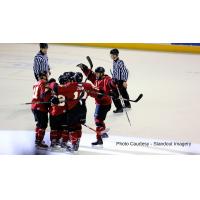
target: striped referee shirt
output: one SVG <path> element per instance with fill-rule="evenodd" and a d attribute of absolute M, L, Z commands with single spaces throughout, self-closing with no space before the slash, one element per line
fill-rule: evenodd
<path fill-rule="evenodd" d="M 48 63 L 48 59 L 47 55 L 43 54 L 40 50 L 34 58 L 34 61 L 33 70 L 36 75 L 39 75 L 40 72 L 45 72 L 43 71 L 49 72 L 50 70 L 49 64 Z"/>
<path fill-rule="evenodd" d="M 113 76 L 112 78 L 119 80 L 127 81 L 128 79 L 128 70 L 125 65 L 123 61 L 119 59 L 118 59 L 114 61 L 113 62 L 113 73 L 112 77 Z"/>

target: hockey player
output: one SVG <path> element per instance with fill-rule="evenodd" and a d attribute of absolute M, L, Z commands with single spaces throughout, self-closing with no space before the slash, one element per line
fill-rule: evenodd
<path fill-rule="evenodd" d="M 72 151 L 78 151 L 80 141 L 82 134 L 82 125 L 80 124 L 84 124 L 86 119 L 86 111 L 87 113 L 86 107 L 83 103 L 82 105 L 82 100 L 87 98 L 88 95 L 92 96 L 96 96 L 96 94 L 98 91 L 94 89 L 92 85 L 88 83 L 82 83 L 83 76 L 82 74 L 78 72 L 73 76 L 73 80 L 71 76 L 70 79 L 71 81 L 66 83 L 64 87 L 62 87 L 58 86 L 58 95 L 62 89 L 62 93 L 66 95 L 65 101 L 67 109 L 67 123 L 68 127 L 67 129 L 69 132 L 69 139 L 70 143 L 68 143 L 67 148 L 67 150 Z M 63 98 L 62 100 L 57 97 L 57 104 L 63 102 Z M 56 97 L 55 100 L 56 102 Z"/>
<path fill-rule="evenodd" d="M 112 79 L 112 78 L 105 74 L 105 69 L 102 67 L 97 67 L 94 72 L 85 65 L 84 64 L 80 64 L 76 66 L 80 68 L 92 83 L 95 85 L 99 92 L 105 94 L 104 96 L 99 95 L 95 98 L 96 102 L 96 108 L 94 116 L 95 118 L 96 129 L 97 135 L 96 134 L 97 140 L 97 141 L 92 143 L 92 145 L 102 145 L 103 143 L 102 136 L 102 132 L 106 130 L 106 126 L 104 121 L 105 121 L 108 111 L 110 111 L 112 101 L 110 96 L 108 95 L 115 94 L 112 92 L 116 89 L 115 83 Z M 108 135 L 104 133 L 104 137 L 108 137 Z"/>
<path fill-rule="evenodd" d="M 36 147 L 40 148 L 44 148 L 44 149 L 48 148 L 48 145 L 43 141 L 45 133 L 48 123 L 48 105 L 45 103 L 40 103 L 43 102 L 47 102 L 48 97 L 45 95 L 47 83 L 47 73 L 45 72 L 40 72 L 38 76 L 39 79 L 37 83 L 35 85 L 34 83 L 33 90 L 34 92 L 32 100 L 32 104 L 31 108 L 36 122 L 35 134 L 36 132 L 35 141 Z"/>
<path fill-rule="evenodd" d="M 56 149 L 64 146 L 68 140 L 68 130 L 67 132 L 65 124 L 66 126 L 67 116 L 67 108 L 65 102 L 65 95 L 62 91 L 62 88 L 67 81 L 66 77 L 64 75 L 60 75 L 58 79 L 59 83 L 59 86 L 56 82 L 52 82 L 49 86 L 50 89 L 52 89 L 52 93 L 51 104 L 49 111 L 50 115 L 50 127 L 51 129 L 50 134 L 51 148 Z M 60 103 L 59 103 L 58 99 L 59 99 L 64 102 Z M 62 137 L 62 141 L 60 144 L 60 140 Z"/>
<path fill-rule="evenodd" d="M 70 143 L 68 143 L 67 149 L 70 151 L 78 151 L 79 147 L 80 140 L 82 135 L 82 126 L 81 124 L 85 122 L 86 114 L 87 110 L 86 109 L 85 104 L 83 104 L 82 99 L 86 99 L 87 97 L 87 92 L 86 94 L 84 90 L 91 90 L 93 86 L 86 84 L 82 84 L 83 75 L 80 73 L 76 73 L 73 77 L 73 82 L 70 82 L 66 84 L 66 92 L 68 93 L 67 102 L 68 114 L 68 118 L 67 122 L 69 126 L 68 129 L 69 133 L 69 137 Z"/>

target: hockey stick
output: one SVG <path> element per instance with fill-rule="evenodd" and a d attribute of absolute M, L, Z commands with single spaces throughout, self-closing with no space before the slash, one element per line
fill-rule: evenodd
<path fill-rule="evenodd" d="M 85 80 L 84 83 L 86 83 L 89 77 L 92 72 L 93 64 L 91 59 L 88 55 L 86 58 L 89 63 L 90 67 L 90 71 L 91 70 Z M 84 95 L 84 91 L 83 90 L 80 94 L 79 98 L 77 99 L 80 100 L 82 99 Z M 83 103 L 83 102 L 82 101 L 82 103 Z"/>
<path fill-rule="evenodd" d="M 96 132 L 96 130 L 89 126 L 85 124 L 81 124 L 94 132 Z"/>
<path fill-rule="evenodd" d="M 93 128 L 85 124 L 81 124 L 84 126 L 96 133 L 98 132 Z M 108 128 L 102 131 L 99 132 L 102 134 L 108 132 L 110 129 Z"/>
<path fill-rule="evenodd" d="M 87 77 L 86 77 L 85 81 L 86 83 L 89 77 L 92 72 L 93 67 L 93 63 L 90 57 L 88 55 L 86 58 L 89 63 L 90 67 L 90 71 L 91 70 Z"/>
<path fill-rule="evenodd" d="M 25 105 L 38 104 L 48 104 L 52 102 L 26 102 L 28 103 L 23 103 L 19 105 Z"/>
<path fill-rule="evenodd" d="M 125 106 L 124 100 L 119 90 L 118 85 L 116 85 L 117 90 L 119 94 L 119 98 L 121 102 L 123 108 L 126 114 L 126 116 L 131 127 L 131 123 Z"/>
<path fill-rule="evenodd" d="M 38 104 L 48 104 L 52 102 L 26 102 L 28 103 L 23 103 L 19 105 L 25 105 Z M 76 101 L 81 99 L 68 99 L 64 101 L 60 101 L 59 103 L 64 103 L 70 101 Z M 56 105 L 58 104 L 53 104 Z"/>
<path fill-rule="evenodd" d="M 96 133 L 98 132 L 93 128 L 89 126 L 86 124 L 82 124 L 82 125 Z M 100 132 L 102 134 L 109 131 L 109 129 L 106 129 Z M 68 127 L 70 125 L 61 125 L 64 127 Z"/>
<path fill-rule="evenodd" d="M 136 103 L 142 99 L 143 95 L 144 94 L 140 94 L 135 100 L 125 99 L 123 100 L 132 102 Z"/>
<path fill-rule="evenodd" d="M 90 65 L 91 70 L 93 67 L 93 63 L 90 57 L 88 55 L 86 58 L 88 61 Z"/>
<path fill-rule="evenodd" d="M 140 101 L 142 99 L 143 95 L 144 94 L 140 94 L 135 100 L 133 100 L 122 98 L 126 101 L 128 101 L 136 103 Z M 113 97 L 112 95 L 105 94 L 93 91 L 87 91 L 86 89 L 86 92 L 93 93 L 99 95 Z M 119 98 L 118 97 L 118 99 L 119 99 Z"/>
<path fill-rule="evenodd" d="M 136 103 L 141 100 L 141 99 L 143 96 L 143 94 L 141 94 L 137 97 L 138 98 L 134 100 L 126 99 L 123 98 L 123 100 L 132 102 Z M 110 68 L 110 72 L 113 78 L 113 74 Z"/>
<path fill-rule="evenodd" d="M 124 100 L 120 92 L 118 85 L 116 83 L 116 87 L 119 95 L 119 98 L 121 102 L 123 108 L 126 114 L 126 116 L 131 127 L 131 123 L 126 109 Z M 111 70 L 110 70 L 112 77 L 113 75 L 113 74 Z"/>
<path fill-rule="evenodd" d="M 85 124 L 81 124 L 84 126 L 96 133 L 96 130 L 89 126 Z M 61 125 L 64 127 L 68 127 L 70 125 Z"/>

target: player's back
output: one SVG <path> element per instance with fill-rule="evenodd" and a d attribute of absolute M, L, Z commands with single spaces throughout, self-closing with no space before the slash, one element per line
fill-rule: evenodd
<path fill-rule="evenodd" d="M 65 92 L 67 99 L 67 104 L 68 110 L 74 109 L 73 108 L 77 105 L 78 105 L 81 99 L 86 99 L 87 97 L 87 93 L 88 92 L 84 91 L 90 87 L 88 85 L 84 83 L 70 82 L 65 85 Z"/>
<path fill-rule="evenodd" d="M 46 81 L 44 80 L 40 80 L 34 84 L 33 87 L 33 91 L 32 104 L 31 109 L 35 110 L 39 110 L 42 111 L 47 112 L 48 108 L 47 105 L 40 103 L 37 102 L 43 102 L 45 101 L 43 97 L 44 93 L 45 95 L 45 91 Z"/>
<path fill-rule="evenodd" d="M 66 113 L 67 108 L 66 106 L 65 99 L 66 101 L 65 91 L 63 90 L 63 86 L 58 84 L 59 83 L 54 82 L 49 85 L 49 86 L 52 91 L 52 96 L 57 96 L 59 99 L 61 103 L 57 104 L 52 104 L 52 102 L 49 110 L 50 114 L 50 115 L 55 116 L 56 116 Z"/>

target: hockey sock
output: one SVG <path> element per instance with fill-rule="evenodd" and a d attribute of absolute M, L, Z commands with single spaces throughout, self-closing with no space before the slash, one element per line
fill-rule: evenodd
<path fill-rule="evenodd" d="M 51 130 L 50 133 L 50 140 L 52 141 L 53 140 L 57 140 L 59 133 L 57 130 Z"/>
<path fill-rule="evenodd" d="M 66 130 L 62 131 L 61 134 L 62 142 L 67 142 L 69 139 L 69 132 Z"/>
<path fill-rule="evenodd" d="M 45 133 L 45 129 L 42 129 L 38 128 L 36 134 L 36 141 L 41 142 L 43 141 Z"/>
<path fill-rule="evenodd" d="M 80 130 L 75 130 L 77 131 L 73 131 L 69 133 L 69 137 L 72 144 L 76 144 L 78 142 L 82 135 L 82 131 Z"/>

